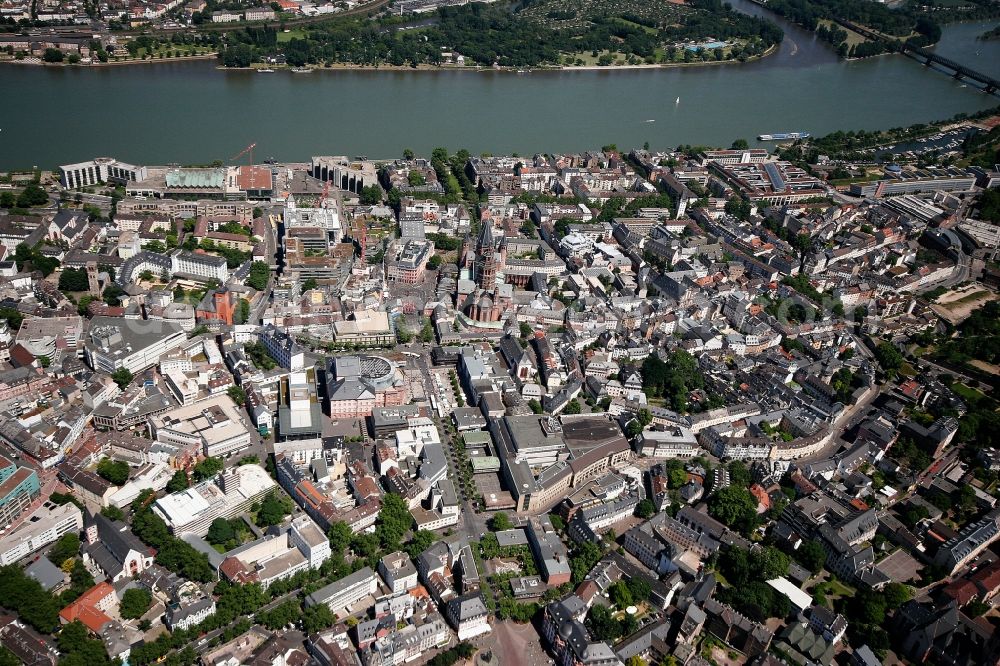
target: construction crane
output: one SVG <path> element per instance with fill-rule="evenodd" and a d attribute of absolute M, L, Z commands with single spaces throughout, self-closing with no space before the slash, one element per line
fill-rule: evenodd
<path fill-rule="evenodd" d="M 360 230 L 359 237 L 360 235 L 359 241 L 361 252 L 361 260 L 362 266 L 367 264 L 366 250 L 367 246 L 367 223 L 362 219 L 358 224 Z"/>
<path fill-rule="evenodd" d="M 323 208 L 328 197 L 331 185 L 331 181 L 325 181 L 323 191 L 319 200 L 318 205 L 319 208 Z"/>
<path fill-rule="evenodd" d="M 253 164 L 253 151 L 256 146 L 256 143 L 252 143 L 249 145 L 228 161 L 233 162 L 240 158 L 244 155 L 249 153 L 249 165 L 252 166 Z"/>

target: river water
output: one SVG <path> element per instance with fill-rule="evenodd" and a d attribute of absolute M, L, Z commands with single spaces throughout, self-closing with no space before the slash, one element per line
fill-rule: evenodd
<path fill-rule="evenodd" d="M 508 72 L 438 71 L 315 71 L 309 74 L 219 71 L 211 61 L 88 68 L 0 67 L 0 168 L 39 166 L 44 169 L 105 154 L 138 163 L 201 163 L 228 159 L 255 141 L 255 159 L 306 161 L 311 155 L 396 156 L 406 147 L 427 155 L 436 146 L 480 152 L 539 152 L 584 150 L 610 143 L 629 148 L 648 141 L 654 149 L 672 147 L 682 143 L 720 145 L 766 133 L 807 130 L 817 136 L 839 129 L 878 129 L 940 119 L 997 106 L 999 100 L 898 54 L 845 63 L 813 35 L 771 15 L 785 29 L 785 39 L 776 54 L 749 64 L 611 71 Z M 1000 76 L 1000 39 L 981 43 L 974 38 L 993 23 L 947 25 L 937 51 L 982 72 Z M 745 0 L 733 0 L 737 8 L 756 14 L 765 11 Z"/>

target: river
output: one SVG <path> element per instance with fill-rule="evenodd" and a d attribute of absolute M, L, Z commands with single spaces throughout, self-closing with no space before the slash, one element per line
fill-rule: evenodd
<path fill-rule="evenodd" d="M 435 146 L 481 151 L 526 153 L 591 149 L 609 143 L 632 147 L 648 141 L 653 148 L 670 148 L 682 143 L 718 145 L 764 133 L 805 130 L 818 136 L 838 129 L 878 129 L 940 119 L 993 107 L 999 100 L 898 54 L 845 63 L 813 35 L 771 15 L 786 31 L 778 52 L 754 63 L 619 71 L 492 72 L 454 71 L 315 71 L 309 74 L 221 71 L 207 61 L 85 68 L 0 65 L 0 88 L 6 92 L 0 111 L 0 168 L 47 167 L 107 155 L 139 163 L 194 163 L 227 160 L 254 141 L 256 162 L 268 157 L 303 162 L 313 155 L 392 157 L 408 147 L 427 155 Z M 937 51 L 982 72 L 1000 76 L 1000 39 L 981 43 L 974 38 L 996 22 L 947 25 Z M 745 0 L 733 0 L 736 7 L 755 14 L 765 11 Z"/>

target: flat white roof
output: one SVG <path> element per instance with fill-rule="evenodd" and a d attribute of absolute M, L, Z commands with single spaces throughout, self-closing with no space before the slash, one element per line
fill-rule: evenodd
<path fill-rule="evenodd" d="M 202 494 L 199 487 L 193 487 L 166 496 L 156 501 L 156 505 L 168 519 L 169 523 L 175 525 L 186 525 L 209 508 L 210 504 Z"/>
<path fill-rule="evenodd" d="M 801 610 L 808 608 L 813 605 L 813 598 L 786 578 L 782 577 L 771 580 L 767 580 L 767 584 L 777 591 L 786 595 L 794 606 Z"/>

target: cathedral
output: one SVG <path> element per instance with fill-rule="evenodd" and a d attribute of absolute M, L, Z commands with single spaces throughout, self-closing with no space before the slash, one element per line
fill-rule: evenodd
<path fill-rule="evenodd" d="M 495 235 L 491 220 L 485 220 L 474 247 L 470 236 L 465 236 L 460 260 L 461 274 L 457 299 L 457 304 L 461 313 L 469 320 L 476 322 L 499 322 L 503 313 L 510 310 L 512 299 L 512 286 L 503 283 L 502 272 L 506 263 L 507 247 L 505 235 Z"/>

